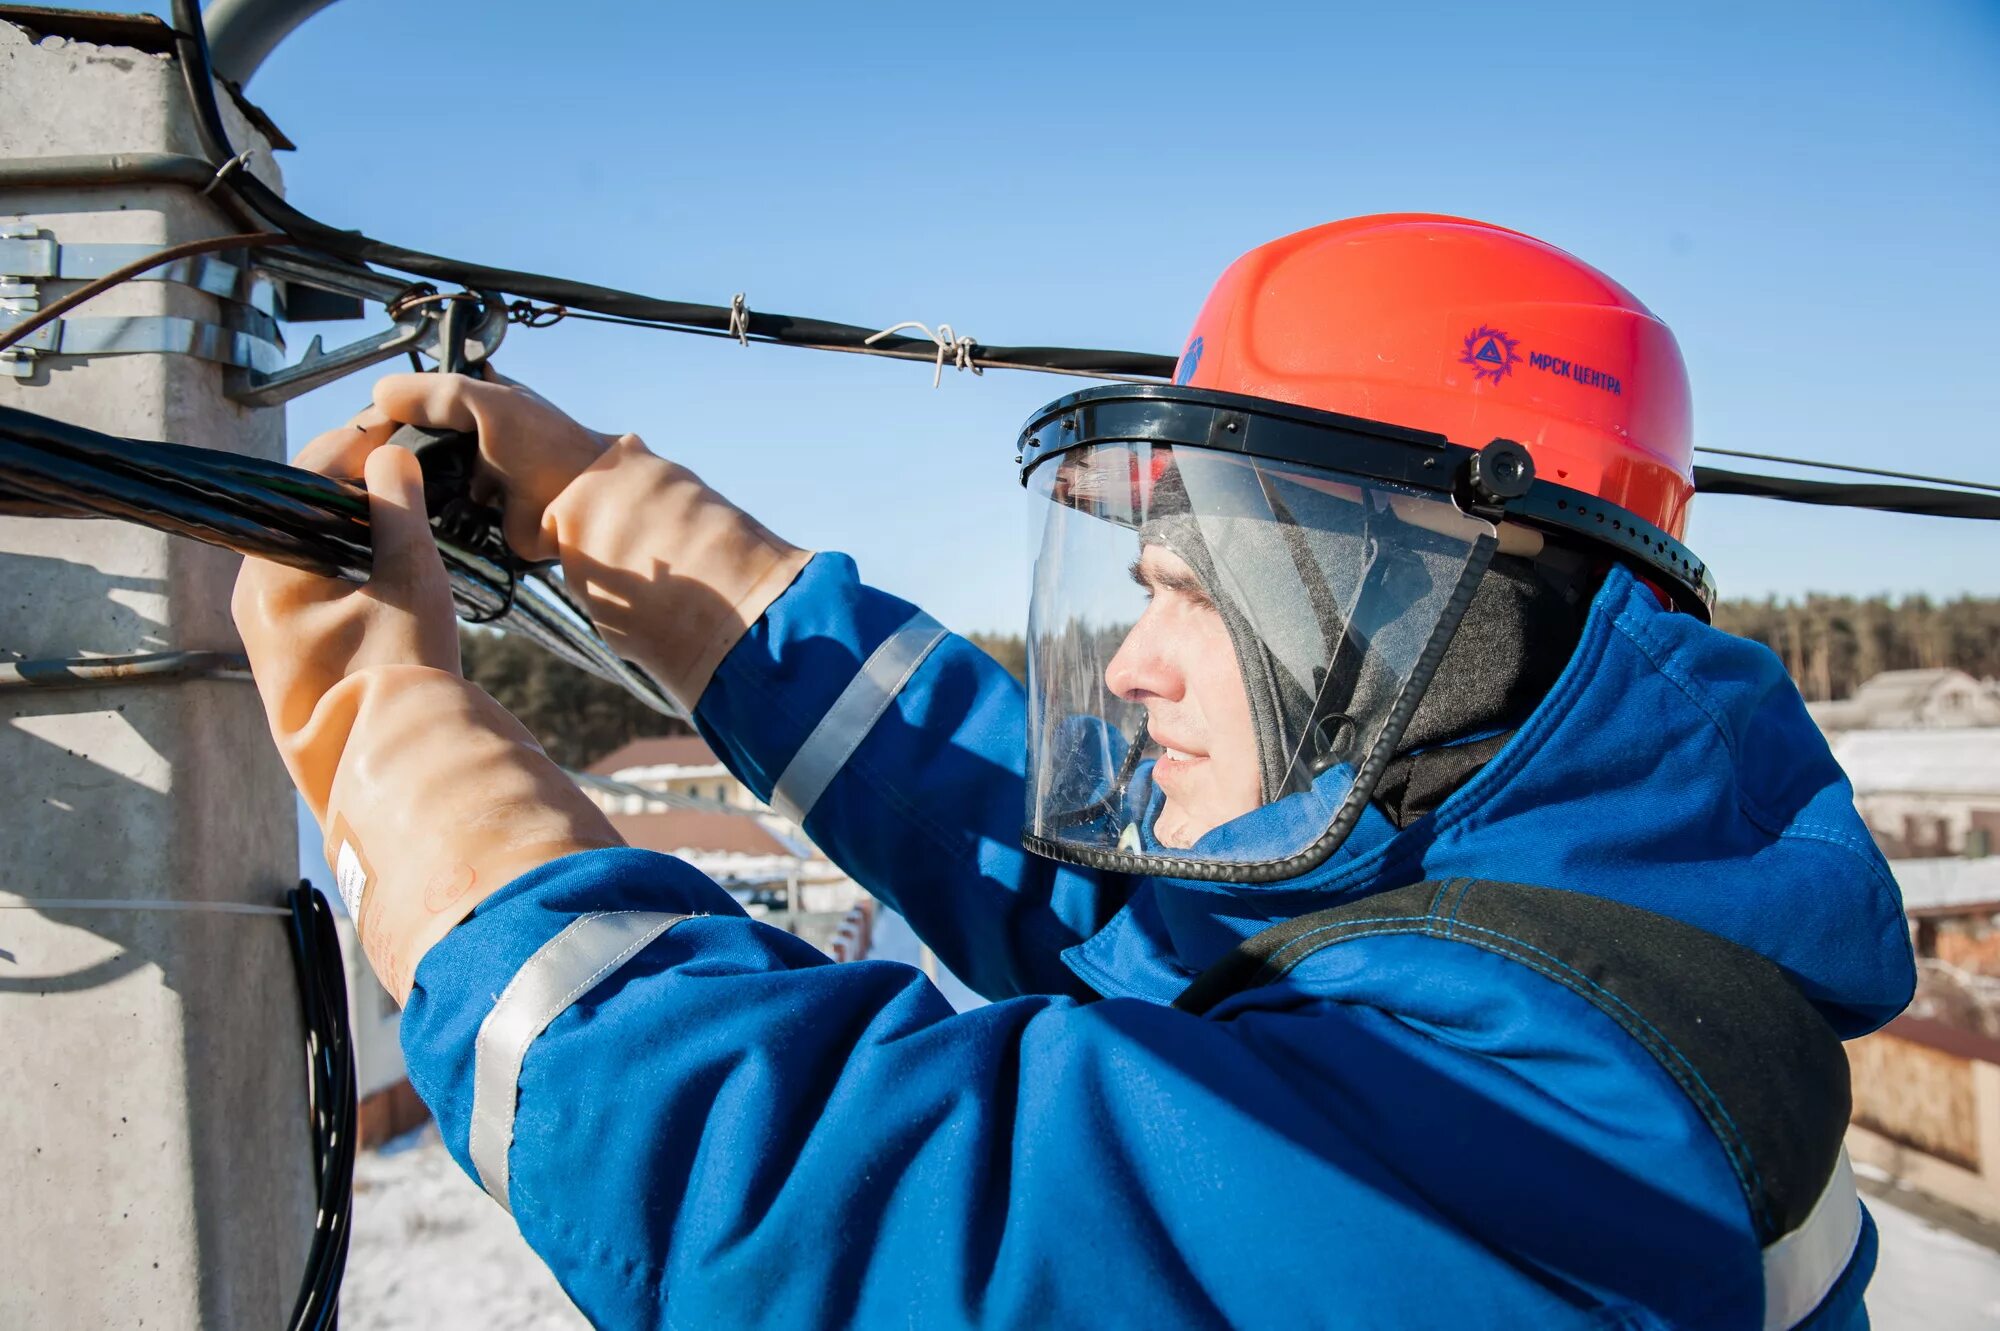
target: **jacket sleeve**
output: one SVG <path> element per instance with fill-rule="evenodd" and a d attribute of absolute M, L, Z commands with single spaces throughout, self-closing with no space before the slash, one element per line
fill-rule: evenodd
<path fill-rule="evenodd" d="M 701 698 L 694 720 L 720 757 L 762 798 L 799 820 L 814 843 L 869 891 L 895 908 L 950 969 L 980 994 L 995 998 L 1032 993 L 1086 993 L 1058 955 L 1096 931 L 1122 904 L 1129 879 L 1055 864 L 1023 852 L 1025 702 L 1021 688 L 992 658 L 905 602 L 862 584 L 847 556 L 818 555 L 725 659 Z"/>
<path fill-rule="evenodd" d="M 1462 1042 L 1442 1040 L 1371 1006 L 1312 1002 L 1213 1021 L 1140 1001 L 1026 997 L 956 1015 L 916 969 L 880 961 L 835 965 L 795 938 L 747 918 L 708 880 L 671 858 L 618 848 L 568 857 L 530 873 L 487 900 L 423 959 L 402 1029 L 410 1074 L 458 1161 L 505 1207 L 584 1313 L 602 1326 L 966 1326 L 1661 1325 L 1630 1310 L 1664 1300 L 1669 1324 L 1733 1325 L 1760 1285 L 1755 1246 L 1727 1213 L 1731 1176 L 1669 1085 L 1635 1085 L 1616 1054 L 1564 1049 L 1556 1066 L 1596 1077 L 1594 1093 L 1529 1092 L 1510 1059 L 1545 1048 L 1547 1011 L 1509 998 L 1508 979 Z"/>

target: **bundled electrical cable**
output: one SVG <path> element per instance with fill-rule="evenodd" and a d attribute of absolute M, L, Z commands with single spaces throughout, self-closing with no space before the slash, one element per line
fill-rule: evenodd
<path fill-rule="evenodd" d="M 337 1325 L 339 1292 L 349 1248 L 352 1219 L 352 1184 L 358 1122 L 357 1074 L 349 1024 L 345 972 L 338 934 L 328 901 L 304 880 L 286 896 L 291 915 L 288 924 L 307 1041 L 308 1105 L 317 1206 L 315 1226 L 301 1285 L 288 1326 L 293 1331 L 332 1331 Z"/>
<path fill-rule="evenodd" d="M 278 463 L 206 449 L 111 436 L 18 409 L 0 407 L 0 513 L 126 520 L 327 576 L 364 581 L 372 564 L 366 493 L 356 485 Z M 587 615 L 556 576 L 539 570 L 517 568 L 441 534 L 438 545 L 462 616 L 520 634 L 572 664 L 619 685 L 662 713 L 679 716 L 681 712 L 650 677 L 614 653 L 592 629 Z"/>

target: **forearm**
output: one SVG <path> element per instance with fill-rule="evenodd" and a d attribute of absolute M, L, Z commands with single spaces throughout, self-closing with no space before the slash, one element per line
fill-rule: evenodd
<path fill-rule="evenodd" d="M 894 598 L 861 585 L 843 556 L 814 557 L 779 538 L 686 471 L 628 437 L 615 442 L 549 504 L 541 527 L 606 640 L 687 706 L 720 756 L 758 795 L 801 823 L 831 859 L 904 914 L 946 965 L 984 995 L 1081 991 L 1058 955 L 1093 932 L 1122 900 L 1123 882 L 1030 857 L 1020 849 L 1024 709 L 1019 687 L 991 659 Z"/>
<path fill-rule="evenodd" d="M 513 717 L 476 686 L 448 672 L 416 666 L 384 666 L 351 675 L 321 698 L 304 725 L 279 737 L 279 748 L 324 833 L 327 858 L 356 917 L 357 933 L 378 979 L 400 1002 L 407 995 L 416 966 L 431 946 L 487 896 L 538 865 L 578 851 L 622 844 L 599 810 L 580 793 Z"/>
<path fill-rule="evenodd" d="M 1059 955 L 1094 932 L 1123 902 L 1125 879 L 1055 864 L 1023 852 L 1019 837 L 1024 799 L 1024 700 L 1020 686 L 990 658 L 902 600 L 862 584 L 845 555 L 819 555 L 723 660 L 694 718 L 719 755 L 760 796 L 800 821 L 817 845 L 870 891 L 890 903 L 958 976 L 986 996 L 1084 992 Z"/>

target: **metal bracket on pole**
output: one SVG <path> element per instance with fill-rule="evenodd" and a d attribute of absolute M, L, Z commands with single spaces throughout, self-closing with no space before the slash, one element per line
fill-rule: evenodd
<path fill-rule="evenodd" d="M 196 256 L 141 275 L 133 280 L 179 282 L 220 300 L 220 323 L 167 315 L 69 317 L 54 321 L 0 353 L 0 376 L 30 378 L 37 358 L 56 355 L 88 357 L 143 353 L 183 354 L 230 366 L 270 370 L 284 364 L 284 347 L 275 316 L 278 306 L 275 283 L 242 263 L 212 256 Z M 32 225 L 0 224 L 0 331 L 41 309 L 41 281 L 93 279 L 155 251 L 147 244 L 68 244 Z"/>
<path fill-rule="evenodd" d="M 96 356 L 144 353 L 182 354 L 232 367 L 269 371 L 284 365 L 283 345 L 252 333 L 180 316 L 129 316 L 57 319 L 0 353 L 0 374 L 27 379 L 32 373 L 36 356 Z"/>
<path fill-rule="evenodd" d="M 38 228 L 0 224 L 0 273 L 11 279 L 91 280 L 152 254 L 159 246 L 145 243 L 65 244 Z M 282 315 L 275 282 L 234 256 L 205 255 L 179 260 L 128 279 L 141 282 L 176 282 L 222 299 L 235 301 L 276 319 Z"/>
<path fill-rule="evenodd" d="M 328 351 L 316 335 L 297 364 L 280 368 L 250 367 L 231 372 L 225 390 L 230 399 L 250 406 L 278 405 L 305 392 L 403 354 L 418 353 L 439 361 L 443 345 L 441 313 L 458 297 L 440 298 L 430 287 L 384 276 L 364 267 L 340 263 L 289 249 L 261 250 L 253 261 L 259 270 L 285 283 L 290 290 L 305 287 L 384 305 L 391 321 L 389 327 Z M 477 363 L 488 358 L 503 340 L 509 319 L 505 302 L 496 295 L 480 295 L 477 321 L 464 338 L 466 359 Z"/>

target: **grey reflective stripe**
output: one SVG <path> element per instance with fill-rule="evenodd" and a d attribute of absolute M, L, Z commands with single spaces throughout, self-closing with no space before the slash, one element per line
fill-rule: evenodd
<path fill-rule="evenodd" d="M 773 809 L 795 822 L 802 823 L 831 782 L 937 643 L 946 635 L 946 630 L 921 610 L 893 633 L 873 653 L 806 739 L 777 781 L 771 800 Z"/>
<path fill-rule="evenodd" d="M 509 1154 L 513 1141 L 520 1072 L 528 1049 L 555 1018 L 660 935 L 689 916 L 659 912 L 622 911 L 596 913 L 579 917 L 543 946 L 518 970 L 480 1026 L 475 1043 L 474 1092 L 468 1151 L 482 1187 L 509 1211 Z"/>
<path fill-rule="evenodd" d="M 1766 1298 L 1764 1331 L 1777 1331 L 1796 1326 L 1818 1308 L 1847 1267 L 1859 1238 L 1861 1226 L 1860 1203 L 1849 1158 L 1843 1147 L 1830 1180 L 1804 1223 L 1763 1249 Z"/>

